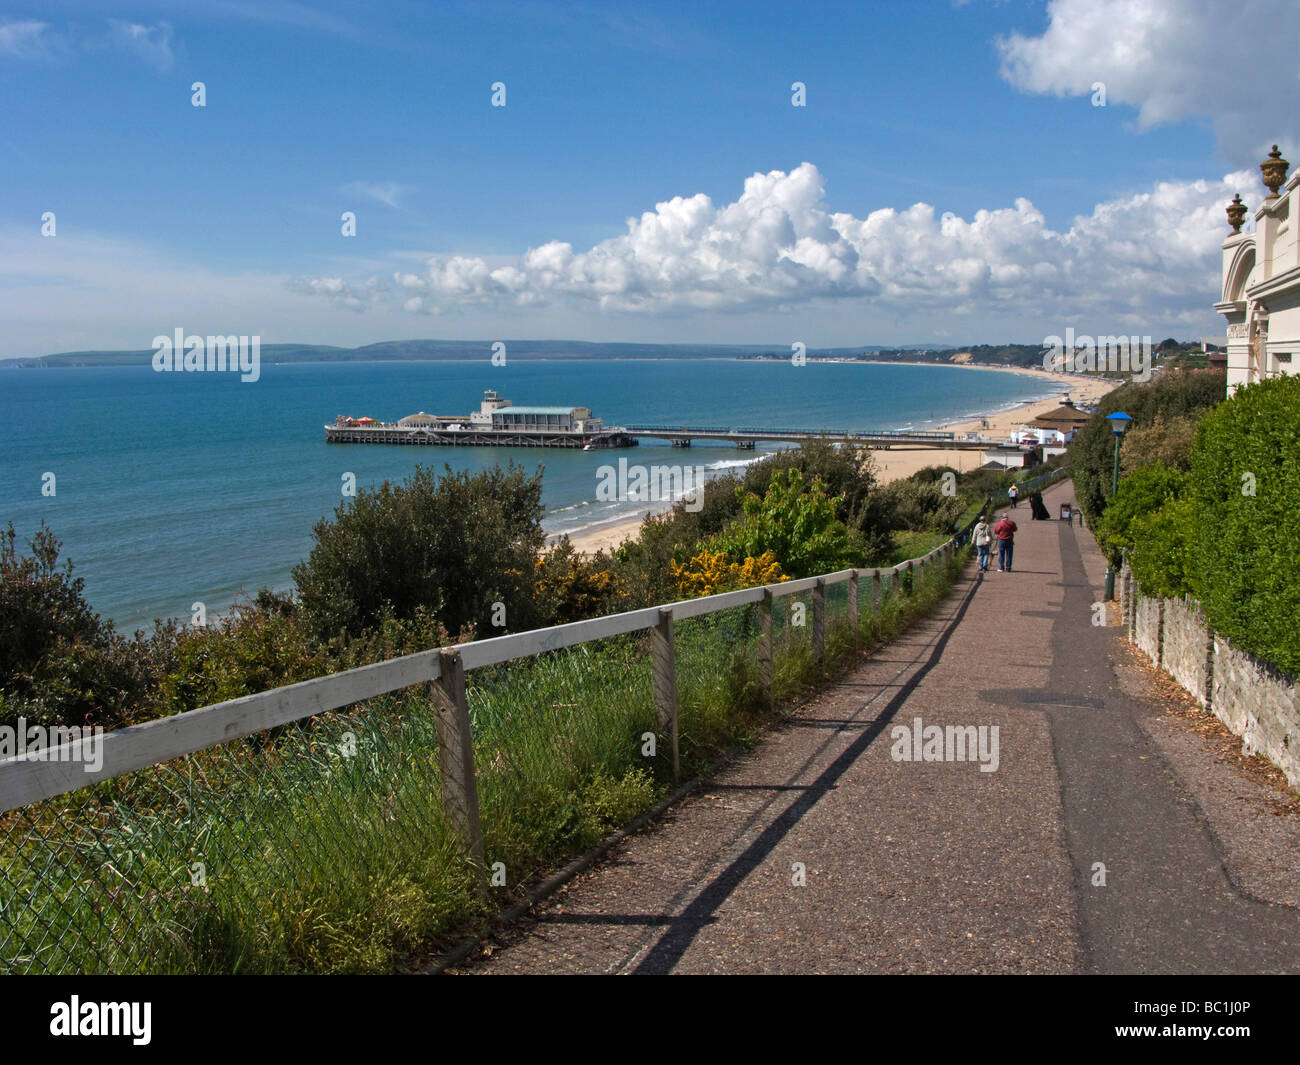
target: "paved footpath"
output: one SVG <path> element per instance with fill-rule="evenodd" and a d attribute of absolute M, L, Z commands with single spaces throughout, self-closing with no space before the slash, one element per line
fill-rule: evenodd
<path fill-rule="evenodd" d="M 1106 568 L 1089 531 L 1057 521 L 1033 522 L 1021 503 L 1013 573 L 978 574 L 973 563 L 937 611 L 805 706 L 648 831 L 622 842 L 608 858 L 540 906 L 533 917 L 500 936 L 491 954 L 460 970 L 473 973 L 1238 972 L 1300 972 L 1300 910 L 1249 897 L 1235 886 L 1211 831 L 1175 770 L 1139 723 L 1153 705 L 1116 679 L 1123 630 L 1091 624 Z M 998 770 L 984 773 L 977 762 L 895 761 L 893 727 L 922 725 L 998 726 Z M 1072 495 L 1067 481 L 1044 493 L 1050 514 Z M 1096 884 L 1097 862 L 1105 865 L 1105 885 Z"/>

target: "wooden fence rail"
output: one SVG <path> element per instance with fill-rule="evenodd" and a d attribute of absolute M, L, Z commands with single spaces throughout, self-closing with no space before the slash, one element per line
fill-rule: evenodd
<path fill-rule="evenodd" d="M 881 569 L 850 569 L 442 648 L 436 648 L 235 699 L 106 733 L 102 737 L 99 768 L 91 770 L 81 753 L 82 740 L 0 761 L 0 814 L 5 812 L 269 729 L 410 687 L 428 685 L 434 702 L 444 811 L 472 857 L 482 864 L 483 845 L 465 680 L 467 671 L 618 635 L 647 630 L 651 633 L 656 728 L 670 746 L 674 776 L 679 775 L 678 708 L 674 623 L 753 603 L 759 606 L 758 674 L 769 707 L 773 699 L 772 603 L 777 599 L 812 592 L 812 646 L 819 666 L 825 659 L 826 586 L 848 582 L 848 607 L 856 639 L 860 581 L 869 579 L 868 609 L 875 615 L 881 603 L 882 575 L 890 574 L 892 589 L 900 588 L 899 575 L 910 568 L 914 593 L 921 586 L 917 569 L 951 556 L 969 534 L 969 527 L 922 557 Z"/>

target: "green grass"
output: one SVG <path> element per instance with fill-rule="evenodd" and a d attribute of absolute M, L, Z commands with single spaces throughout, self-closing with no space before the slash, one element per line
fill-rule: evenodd
<path fill-rule="evenodd" d="M 0 816 L 0 973 L 349 973 L 393 971 L 419 947 L 479 929 L 490 914 L 545 872 L 651 807 L 673 787 L 670 744 L 660 735 L 650 756 L 645 735 L 655 731 L 648 635 L 631 634 L 471 673 L 467 678 L 486 857 L 504 875 L 505 887 L 488 889 L 450 834 L 441 809 L 436 732 L 427 690 L 414 689 L 204 751 Z M 870 610 L 870 582 L 865 582 L 857 633 L 848 622 L 846 585 L 828 587 L 825 667 L 812 657 L 810 595 L 777 599 L 773 610 L 775 707 L 765 706 L 757 673 L 758 608 L 743 607 L 681 622 L 675 627 L 681 759 L 684 775 L 697 774 L 727 751 L 754 742 L 764 726 L 867 651 L 896 635 L 940 601 L 964 555 L 947 567 L 935 566 L 914 594 L 883 581 L 880 609 Z"/>

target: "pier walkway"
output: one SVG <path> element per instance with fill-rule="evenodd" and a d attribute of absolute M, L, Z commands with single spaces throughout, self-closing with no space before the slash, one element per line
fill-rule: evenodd
<path fill-rule="evenodd" d="M 1057 521 L 1033 522 L 1021 506 L 1013 573 L 978 575 L 973 563 L 940 608 L 799 710 L 644 833 L 633 836 L 500 937 L 491 953 L 461 966 L 469 973 L 1212 972 L 1300 972 L 1300 912 L 1295 907 L 1296 819 L 1271 816 L 1268 788 L 1209 755 L 1198 736 L 1152 696 L 1151 679 L 1130 658 L 1122 628 L 1091 625 L 1105 567 L 1089 531 Z M 918 718 L 928 725 L 999 726 L 998 769 L 982 773 L 977 762 L 894 761 L 890 729 Z M 1051 514 L 1073 494 L 1066 481 L 1045 493 Z M 804 887 L 793 884 L 800 863 L 807 874 Z"/>
<path fill-rule="evenodd" d="M 753 449 L 757 442 L 802 442 L 810 440 L 822 440 L 830 442 L 854 442 L 875 449 L 914 448 L 960 450 L 990 450 L 998 441 L 957 439 L 952 431 L 854 431 L 839 429 L 782 429 L 667 426 L 624 426 L 621 430 L 631 437 L 646 437 L 668 440 L 675 447 L 690 447 L 693 440 L 712 440 L 734 443 L 739 449 Z"/>

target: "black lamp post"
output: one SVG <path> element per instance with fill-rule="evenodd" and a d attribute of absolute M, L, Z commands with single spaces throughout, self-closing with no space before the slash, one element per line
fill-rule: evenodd
<path fill-rule="evenodd" d="M 1115 441 L 1112 492 L 1112 500 L 1118 491 L 1120 442 L 1132 418 L 1124 412 L 1116 412 L 1107 416 L 1107 421 L 1110 422 Z M 1105 599 L 1109 601 L 1114 599 L 1114 582 L 1115 574 L 1112 566 L 1108 565 L 1105 581 Z"/>

